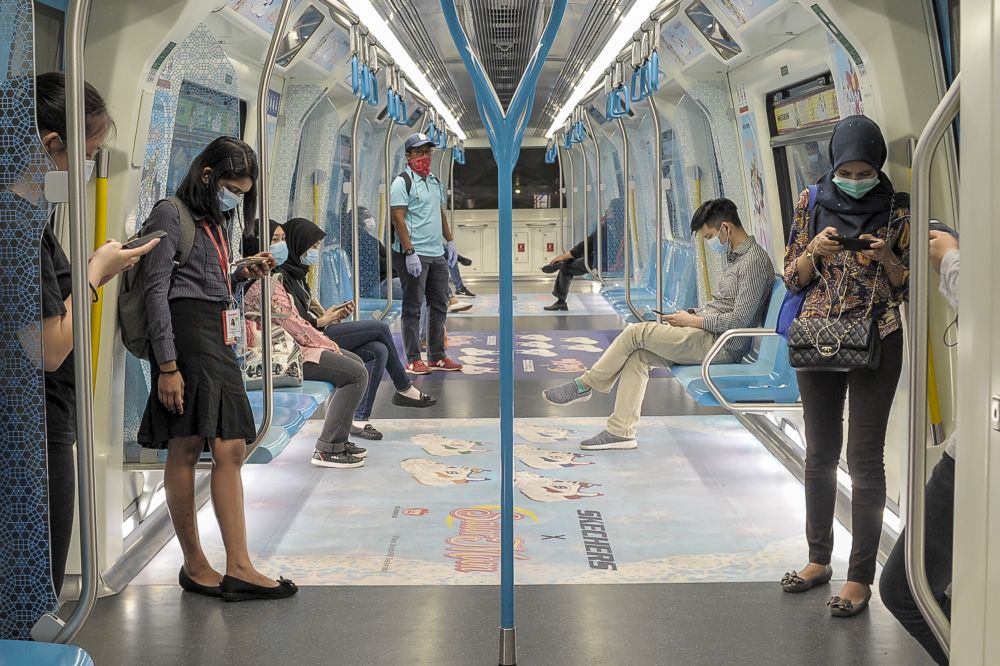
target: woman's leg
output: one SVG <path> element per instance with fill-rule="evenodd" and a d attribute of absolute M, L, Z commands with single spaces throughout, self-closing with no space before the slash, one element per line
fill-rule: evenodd
<path fill-rule="evenodd" d="M 350 351 L 342 350 L 340 354 L 328 351 L 323 353 L 319 363 L 304 363 L 304 377 L 308 380 L 325 381 L 334 385 L 336 389 L 329 400 L 323 430 L 316 446 L 317 450 L 329 453 L 339 453 L 345 450 L 349 435 L 353 416 L 362 398 L 368 382 L 368 374 L 361 359 Z"/>
<path fill-rule="evenodd" d="M 805 579 L 817 576 L 830 564 L 833 548 L 833 529 L 837 487 L 836 473 L 843 441 L 843 413 L 848 373 L 800 371 L 797 375 L 804 415 L 806 443 L 805 487 L 806 503 L 806 534 L 809 547 L 809 565 L 798 572 Z"/>
<path fill-rule="evenodd" d="M 885 438 L 890 410 L 893 402 L 902 366 L 903 345 L 902 332 L 897 332 L 883 339 L 879 368 L 872 370 L 856 370 L 849 373 L 849 414 L 847 460 L 852 483 L 852 550 L 847 580 L 869 586 L 874 582 L 877 554 L 882 528 L 882 519 L 886 495 L 884 459 Z"/>
<path fill-rule="evenodd" d="M 50 562 L 54 589 L 57 597 L 61 593 L 70 546 L 74 522 L 75 500 L 75 485 L 73 444 L 47 442 L 48 506 L 48 515 L 50 535 Z"/>
<path fill-rule="evenodd" d="M 325 332 L 327 336 L 343 348 L 354 352 L 367 342 L 378 342 L 385 346 L 387 352 L 385 367 L 397 391 L 403 391 L 411 386 L 411 382 L 408 378 L 390 329 L 388 325 L 380 321 L 370 320 L 328 326 Z"/>
<path fill-rule="evenodd" d="M 189 577 L 196 582 L 208 586 L 216 586 L 222 581 L 222 575 L 215 570 L 208 561 L 201 547 L 198 530 L 194 491 L 195 481 L 195 467 L 203 450 L 203 439 L 198 437 L 188 437 L 170 440 L 168 450 L 164 476 L 164 483 L 166 502 L 173 526 L 184 555 L 184 568 Z M 213 501 L 215 480 L 213 472 Z M 240 511 L 242 516 L 242 505 Z"/>
<path fill-rule="evenodd" d="M 363 422 L 369 420 L 381 381 L 385 370 L 388 353 L 383 343 L 375 341 L 370 341 L 355 349 L 354 353 L 362 360 L 368 372 L 367 387 L 354 415 L 354 420 Z"/>
<path fill-rule="evenodd" d="M 241 475 L 241 470 L 246 454 L 246 442 L 242 440 L 228 440 L 216 439 L 212 446 L 213 466 L 211 477 L 211 486 L 213 506 L 225 547 L 227 560 L 226 575 L 253 584 L 266 587 L 277 587 L 277 583 L 256 570 L 250 559 L 246 535 L 243 489 Z"/>

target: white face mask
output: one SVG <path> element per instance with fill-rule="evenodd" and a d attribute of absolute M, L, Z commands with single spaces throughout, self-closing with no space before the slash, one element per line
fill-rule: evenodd
<path fill-rule="evenodd" d="M 721 226 L 716 236 L 705 241 L 705 245 L 708 250 L 721 254 L 725 254 L 729 252 L 728 241 L 728 237 L 726 243 L 721 242 L 721 236 L 723 229 Z"/>
<path fill-rule="evenodd" d="M 367 232 L 373 236 L 375 236 L 377 232 L 377 225 L 376 221 L 374 217 L 369 216 L 363 219 L 363 227 Z"/>
<path fill-rule="evenodd" d="M 44 193 L 46 201 L 50 203 L 63 203 L 68 202 L 69 198 L 68 171 L 54 170 L 46 173 L 44 179 Z M 96 162 L 90 159 L 85 160 L 84 171 L 85 181 L 89 182 L 92 177 Z"/>

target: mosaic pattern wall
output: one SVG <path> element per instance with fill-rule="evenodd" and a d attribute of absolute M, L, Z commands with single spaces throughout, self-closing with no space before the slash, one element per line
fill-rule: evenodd
<path fill-rule="evenodd" d="M 313 218 L 311 186 L 312 168 L 323 169 L 331 162 L 336 143 L 332 139 L 336 130 L 326 119 L 331 115 L 335 120 L 337 115 L 331 104 L 320 99 L 324 94 L 322 87 L 314 85 L 289 85 L 284 92 L 279 129 L 272 151 L 270 218 L 281 222 L 296 216 Z M 302 144 L 302 151 L 311 151 L 310 154 L 300 154 L 300 140 L 304 136 L 309 140 Z M 321 195 L 321 211 L 326 207 L 325 191 Z M 308 121 L 310 127 L 302 129 Z"/>
<path fill-rule="evenodd" d="M 46 496 L 45 407 L 40 343 L 41 299 L 38 255 L 42 232 L 48 219 L 47 206 L 42 198 L 42 173 L 51 167 L 38 141 L 34 115 L 34 77 L 32 3 L 28 0 L 0 0 L 0 63 L 3 79 L 0 83 L 0 172 L 0 257 L 4 275 L 0 283 L 0 494 L 0 570 L 0 639 L 28 639 L 36 619 L 57 607 L 51 580 Z"/>
<path fill-rule="evenodd" d="M 239 130 L 238 80 L 234 69 L 215 35 L 205 25 L 199 25 L 176 47 L 168 46 L 169 54 L 159 67 L 150 72 L 150 78 L 157 80 L 141 182 L 136 224 L 141 225 L 157 201 L 171 195 L 183 178 L 194 156 L 216 137 L 224 135 L 237 137 Z M 124 440 L 126 447 L 134 444 L 150 389 L 150 376 L 147 362 L 128 356 L 126 364 L 126 400 L 124 412 Z M 243 219 L 237 215 L 230 230 L 231 238 L 240 238 L 243 228 Z M 234 254 L 239 255 L 240 243 L 233 243 Z"/>

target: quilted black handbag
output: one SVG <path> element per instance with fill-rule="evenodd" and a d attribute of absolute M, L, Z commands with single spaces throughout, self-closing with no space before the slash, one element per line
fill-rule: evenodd
<path fill-rule="evenodd" d="M 832 320 L 824 318 L 797 318 L 790 327 L 788 343 L 790 365 L 800 370 L 835 371 L 849 371 L 855 369 L 874 369 L 879 366 L 881 349 L 878 325 L 870 315 L 859 318 Z"/>

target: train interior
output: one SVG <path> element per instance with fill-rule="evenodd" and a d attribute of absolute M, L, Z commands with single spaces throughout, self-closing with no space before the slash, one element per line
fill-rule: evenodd
<path fill-rule="evenodd" d="M 138 447 L 137 432 L 150 389 L 149 366 L 122 346 L 110 285 L 92 311 L 94 508 L 99 600 L 74 641 L 98 664 L 241 663 L 494 664 L 500 599 L 501 283 L 513 281 L 514 549 L 519 657 L 524 664 L 915 664 L 932 663 L 875 597 L 867 616 L 831 623 L 824 604 L 779 590 L 781 575 L 805 563 L 804 419 L 784 340 L 772 334 L 785 289 L 778 274 L 799 193 L 829 169 L 829 138 L 838 119 L 862 113 L 880 123 L 889 145 L 887 172 L 899 190 L 908 190 L 915 142 L 958 73 L 958 0 L 873 0 L 866 2 L 767 0 L 570 1 L 540 72 L 514 177 L 512 225 L 500 223 L 495 162 L 475 91 L 440 5 L 432 0 L 132 0 L 92 0 L 83 47 L 85 78 L 103 92 L 117 125 L 87 192 L 87 243 L 133 236 L 156 203 L 174 192 L 194 156 L 219 135 L 242 138 L 260 151 L 270 220 L 306 218 L 326 232 L 310 284 L 323 307 L 354 300 L 359 318 L 386 321 L 400 346 L 400 295 L 380 287 L 379 260 L 390 222 L 389 185 L 405 165 L 403 139 L 420 131 L 436 140 L 433 168 L 448 192 L 447 214 L 466 265 L 447 322 L 447 351 L 464 369 L 414 378 L 438 403 L 421 411 L 394 406 L 387 376 L 371 417 L 385 438 L 371 442 L 364 469 L 332 470 L 309 465 L 332 386 L 317 381 L 280 382 L 265 396 L 260 347 L 237 349 L 260 432 L 244 467 L 248 543 L 258 568 L 302 587 L 297 599 L 276 603 L 226 604 L 182 594 L 176 577 L 183 560 L 163 499 L 164 452 Z M 652 370 L 634 450 L 581 452 L 579 442 L 603 430 L 616 393 L 560 408 L 543 401 L 542 390 L 582 374 L 630 323 L 659 320 L 658 313 L 705 306 L 727 263 L 689 229 L 698 205 L 719 196 L 735 200 L 745 226 L 767 252 L 775 269 L 775 285 L 750 353 L 738 362 L 716 366 L 708 383 L 697 365 Z M 548 0 L 456 0 L 457 15 L 501 105 L 511 104 L 555 3 Z M 9 78 L 66 68 L 70 2 L 2 0 Z M 948 344 L 953 315 L 942 297 L 930 293 L 929 460 L 935 460 L 957 420 L 957 351 Z M 884 561 L 905 523 L 910 387 L 908 363 L 900 380 L 886 441 L 887 500 L 879 556 Z M 958 129 L 941 140 L 931 168 L 931 216 L 958 229 Z M 597 262 L 572 282 L 566 311 L 551 312 L 553 277 L 539 270 L 604 225 Z M 226 559 L 210 499 L 210 460 L 206 454 L 196 484 L 203 547 L 212 562 Z M 850 479 L 844 459 L 839 473 L 834 582 L 843 580 L 850 551 Z M 44 611 L 70 617 L 82 588 L 80 545 L 75 536 L 62 599 L 39 594 Z M 593 67 L 639 7 L 647 8 L 608 75 L 581 89 L 581 73 Z M 513 275 L 504 275 L 501 247 L 510 233 Z M 69 216 L 57 211 L 57 233 L 69 248 Z M 235 216 L 230 233 L 235 240 L 255 221 Z"/>

